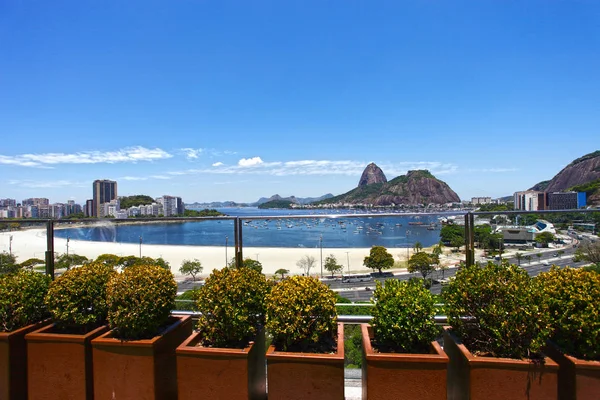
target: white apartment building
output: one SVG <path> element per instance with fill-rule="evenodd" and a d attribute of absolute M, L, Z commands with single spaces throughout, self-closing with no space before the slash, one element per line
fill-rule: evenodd
<path fill-rule="evenodd" d="M 471 202 L 471 203 L 475 205 L 482 204 L 491 204 L 492 202 L 492 201 L 491 197 L 472 197 Z"/>
<path fill-rule="evenodd" d="M 539 209 L 538 200 L 539 195 L 544 193 L 536 191 L 523 191 L 519 192 L 514 192 L 514 210 L 531 211 L 536 211 Z"/>

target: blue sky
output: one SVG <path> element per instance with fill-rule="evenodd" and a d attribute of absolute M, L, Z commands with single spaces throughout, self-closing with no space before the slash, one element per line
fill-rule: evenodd
<path fill-rule="evenodd" d="M 54 202 L 91 198 L 93 179 L 117 179 L 120 194 L 180 195 L 186 202 L 228 200 L 249 202 L 271 194 L 306 196 L 343 193 L 355 187 L 366 164 L 376 162 L 390 179 L 411 169 L 427 169 L 449 184 L 462 198 L 508 195 L 551 177 L 572 160 L 600 148 L 600 1 L 528 1 L 306 1 L 229 1 L 225 0 L 129 1 L 0 1 L 0 198 L 48 197 Z"/>

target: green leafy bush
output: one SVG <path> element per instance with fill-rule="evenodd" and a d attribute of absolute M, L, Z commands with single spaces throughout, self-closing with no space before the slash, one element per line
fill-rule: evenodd
<path fill-rule="evenodd" d="M 266 326 L 268 330 L 273 336 L 273 342 L 278 350 L 286 351 L 319 352 L 331 351 L 334 346 L 337 332 L 337 315 L 335 305 L 336 296 L 328 287 L 317 279 L 311 277 L 293 276 L 276 284 L 266 298 L 267 305 Z"/>
<path fill-rule="evenodd" d="M 107 313 L 106 288 L 109 281 L 116 273 L 111 266 L 93 262 L 67 271 L 50 284 L 49 290 L 44 301 L 58 329 L 76 332 L 86 332 L 106 323 Z"/>
<path fill-rule="evenodd" d="M 516 265 L 488 263 L 486 267 L 472 266 L 465 266 L 458 271 L 455 278 L 443 292 L 449 323 L 473 354 L 521 359 L 534 357 L 545 342 L 549 332 L 549 311 L 542 301 L 542 292 L 539 284 L 528 275 L 526 271 Z"/>
<path fill-rule="evenodd" d="M 554 267 L 549 271 L 541 273 L 538 277 L 544 292 L 544 299 L 550 310 L 552 329 L 550 338 L 567 353 L 576 357 L 589 360 L 600 360 L 600 302 L 600 274 L 580 269 L 567 268 L 561 269 Z"/>
<path fill-rule="evenodd" d="M 197 303 L 200 314 L 197 326 L 202 335 L 204 345 L 229 348 L 243 348 L 255 337 L 264 323 L 265 315 L 265 297 L 269 289 L 265 276 L 256 270 L 248 268 L 235 269 L 231 268 L 225 268 L 221 270 L 214 270 L 206 280 L 205 285 L 199 289 Z"/>
<path fill-rule="evenodd" d="M 147 339 L 156 335 L 162 327 L 168 323 L 170 312 L 174 308 L 177 289 L 177 285 L 171 272 L 157 265 L 135 265 L 125 269 L 122 273 L 113 276 L 107 287 L 108 303 L 108 321 L 111 328 L 115 330 L 115 336 L 125 340 Z"/>
<path fill-rule="evenodd" d="M 430 343 L 440 334 L 440 328 L 436 326 L 434 318 L 436 313 L 433 296 L 419 281 L 386 280 L 384 286 L 378 281 L 373 296 L 374 307 L 372 311 L 373 319 L 371 323 L 373 327 L 374 339 L 373 344 L 380 350 L 384 352 L 419 353 L 428 353 Z"/>
<path fill-rule="evenodd" d="M 36 272 L 25 270 L 21 270 L 16 273 L 8 275 L 0 275 L 0 331 L 5 332 L 9 332 L 40 321 L 44 319 L 47 315 L 44 303 L 44 299 L 48 291 L 50 283 L 50 278 L 43 274 Z"/>

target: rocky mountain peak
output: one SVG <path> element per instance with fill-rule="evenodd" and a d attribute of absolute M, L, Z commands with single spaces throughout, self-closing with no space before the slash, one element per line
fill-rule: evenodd
<path fill-rule="evenodd" d="M 374 163 L 370 163 L 363 172 L 358 184 L 359 187 L 365 186 L 376 183 L 386 183 L 387 179 L 385 175 L 381 169 Z"/>

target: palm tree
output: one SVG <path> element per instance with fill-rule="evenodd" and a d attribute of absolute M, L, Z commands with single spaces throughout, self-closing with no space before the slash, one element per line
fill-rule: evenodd
<path fill-rule="evenodd" d="M 413 246 L 413 248 L 417 254 L 418 253 L 423 249 L 423 246 L 421 242 L 420 241 L 416 241 Z"/>
<path fill-rule="evenodd" d="M 520 266 L 520 263 L 523 256 L 521 253 L 517 252 L 515 255 L 516 258 L 519 266 Z"/>
<path fill-rule="evenodd" d="M 525 255 L 525 259 L 528 261 L 529 265 L 531 263 L 531 259 L 532 259 L 531 255 L 527 255 L 526 257 Z"/>

